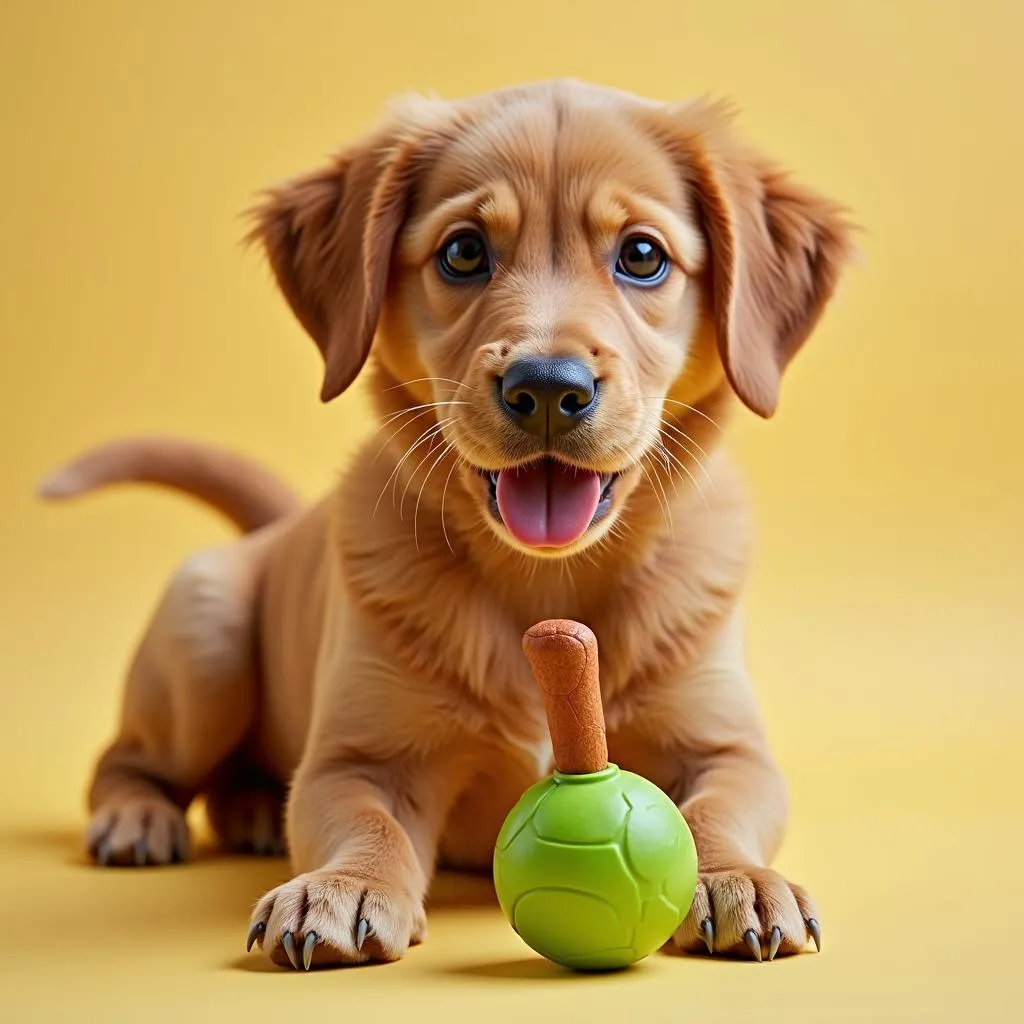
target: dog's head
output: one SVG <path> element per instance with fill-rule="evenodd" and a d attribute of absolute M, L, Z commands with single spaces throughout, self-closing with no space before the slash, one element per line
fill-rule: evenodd
<path fill-rule="evenodd" d="M 571 81 L 517 88 L 457 103 L 418 99 L 401 104 L 375 132 L 342 152 L 326 167 L 271 191 L 255 226 L 281 289 L 325 359 L 322 399 L 332 400 L 355 379 L 371 351 L 408 408 L 437 428 L 418 437 L 444 446 L 438 459 L 457 459 L 458 479 L 494 531 L 511 545 L 538 555 L 577 552 L 609 531 L 633 489 L 644 485 L 644 459 L 697 459 L 694 451 L 665 430 L 726 387 L 762 417 L 775 411 L 782 373 L 818 321 L 850 249 L 850 231 L 838 206 L 801 187 L 733 138 L 725 109 L 713 104 L 664 105 Z"/>

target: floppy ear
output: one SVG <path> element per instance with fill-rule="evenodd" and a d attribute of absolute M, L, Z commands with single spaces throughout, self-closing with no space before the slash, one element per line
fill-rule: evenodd
<path fill-rule="evenodd" d="M 423 134 L 394 123 L 336 155 L 327 166 L 268 190 L 264 202 L 253 213 L 255 224 L 249 238 L 262 244 L 282 293 L 299 321 L 317 344 L 326 365 L 320 398 L 326 403 L 341 394 L 357 377 L 370 351 L 388 281 L 393 246 L 404 217 Z"/>
<path fill-rule="evenodd" d="M 727 133 L 723 108 L 710 106 L 698 113 L 699 123 L 689 136 L 686 160 L 702 213 L 710 246 L 714 312 L 720 355 L 733 389 L 749 408 L 766 419 L 774 413 L 778 402 L 782 373 L 814 329 L 838 282 L 841 271 L 853 253 L 853 229 L 840 206 L 802 186 L 756 154 L 738 146 Z"/>

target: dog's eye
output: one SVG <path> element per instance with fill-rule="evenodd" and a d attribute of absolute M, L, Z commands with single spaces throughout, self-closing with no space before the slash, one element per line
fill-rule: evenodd
<path fill-rule="evenodd" d="M 620 249 L 616 266 L 616 271 L 619 276 L 635 283 L 640 283 L 648 285 L 660 283 L 666 277 L 669 267 L 669 259 L 660 245 L 648 237 L 639 235 L 626 238 Z"/>
<path fill-rule="evenodd" d="M 438 264 L 443 274 L 448 278 L 459 281 L 475 280 L 489 276 L 490 269 L 486 243 L 479 233 L 470 231 L 462 231 L 445 242 L 437 256 Z"/>

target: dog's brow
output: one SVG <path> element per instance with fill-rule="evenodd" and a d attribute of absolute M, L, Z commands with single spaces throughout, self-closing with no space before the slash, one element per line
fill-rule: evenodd
<path fill-rule="evenodd" d="M 461 193 L 444 200 L 410 221 L 401 241 L 399 255 L 403 262 L 415 264 L 427 258 L 441 244 L 443 232 L 452 224 L 458 221 L 472 220 L 476 211 L 488 196 L 487 188 L 478 188 L 470 192 Z"/>
<path fill-rule="evenodd" d="M 501 181 L 493 185 L 487 198 L 480 206 L 478 215 L 493 238 L 513 239 L 517 233 L 521 224 L 522 213 L 519 201 L 515 191 L 508 183 Z"/>
<path fill-rule="evenodd" d="M 641 230 L 645 225 L 663 235 L 671 256 L 687 274 L 695 274 L 703 268 L 706 252 L 704 240 L 696 226 L 680 216 L 668 206 L 659 201 L 621 185 L 610 184 L 594 194 L 587 206 L 586 215 L 590 231 L 603 242 L 613 242 L 627 225 L 634 224 Z"/>
<path fill-rule="evenodd" d="M 442 242 L 445 232 L 458 222 L 479 223 L 497 244 L 514 240 L 520 224 L 520 206 L 514 191 L 506 182 L 498 181 L 448 198 L 410 222 L 400 246 L 400 257 L 404 263 L 416 264 L 428 258 Z"/>

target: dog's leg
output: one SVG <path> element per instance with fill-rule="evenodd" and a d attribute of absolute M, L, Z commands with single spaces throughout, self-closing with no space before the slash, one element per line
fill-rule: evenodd
<path fill-rule="evenodd" d="M 295 967 L 397 960 L 426 934 L 424 898 L 433 872 L 440 833 L 462 781 L 469 776 L 467 743 L 452 722 L 451 710 L 441 706 L 443 689 L 414 684 L 350 629 L 337 646 L 345 651 L 320 660 L 312 725 L 306 752 L 293 780 L 286 815 L 287 840 L 296 877 L 266 894 L 256 905 L 250 922 L 249 947 L 256 942 L 278 965 Z"/>
<path fill-rule="evenodd" d="M 203 792 L 208 820 L 223 847 L 234 852 L 268 856 L 279 856 L 285 852 L 284 831 L 285 789 L 280 783 L 256 769 L 240 755 L 236 755 L 219 771 Z"/>
<path fill-rule="evenodd" d="M 101 757 L 90 788 L 89 805 L 92 815 L 86 843 L 91 854 L 101 864 L 163 864 L 186 857 L 189 837 L 183 811 L 210 775 L 238 744 L 251 722 L 254 704 L 252 633 L 252 610 L 255 574 L 251 552 L 242 543 L 193 555 L 181 567 L 168 586 L 129 671 L 118 736 Z"/>
<path fill-rule="evenodd" d="M 673 760 L 684 768 L 679 806 L 694 835 L 701 877 L 690 913 L 674 937 L 682 949 L 770 959 L 802 950 L 810 938 L 820 944 L 819 914 L 807 893 L 768 867 L 781 842 L 788 808 L 784 779 L 769 752 L 744 661 L 740 621 L 738 613 L 724 627 L 715 645 L 678 685 L 675 722 L 668 727 Z"/>

